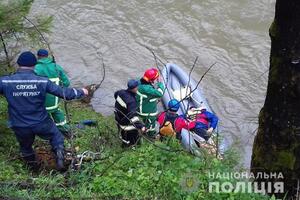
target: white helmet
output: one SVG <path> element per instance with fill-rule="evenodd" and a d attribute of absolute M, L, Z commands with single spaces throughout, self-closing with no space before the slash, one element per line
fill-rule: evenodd
<path fill-rule="evenodd" d="M 202 105 L 198 108 L 200 111 L 208 109 L 203 105 Z"/>

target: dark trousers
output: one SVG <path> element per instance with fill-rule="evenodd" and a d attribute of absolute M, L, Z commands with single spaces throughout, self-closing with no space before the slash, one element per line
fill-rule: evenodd
<path fill-rule="evenodd" d="M 123 142 L 122 146 L 126 147 L 134 145 L 138 142 L 139 138 L 139 134 L 138 130 L 127 131 L 121 130 L 121 133 L 122 139 L 129 142 L 130 143 L 126 143 L 123 141 Z"/>
<path fill-rule="evenodd" d="M 209 141 L 207 140 L 211 137 L 209 136 L 211 135 L 207 134 L 207 130 L 206 129 L 196 128 L 194 131 L 196 134 L 203 138 L 207 141 Z"/>
<path fill-rule="evenodd" d="M 31 127 L 25 127 L 27 128 L 21 127 L 12 127 L 20 146 L 20 150 L 23 157 L 26 157 L 34 154 L 34 151 L 32 147 L 36 135 L 42 138 L 42 139 L 49 140 L 53 150 L 55 151 L 59 150 L 63 150 L 64 146 L 64 139 L 61 133 L 58 129 L 53 121 L 49 118 L 42 123 L 38 125 Z"/>

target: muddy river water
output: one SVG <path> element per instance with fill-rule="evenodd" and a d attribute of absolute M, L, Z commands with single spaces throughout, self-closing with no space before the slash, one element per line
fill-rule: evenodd
<path fill-rule="evenodd" d="M 95 110 L 106 115 L 112 114 L 113 96 L 114 91 L 125 86 L 126 81 L 130 78 L 139 78 L 147 67 L 155 65 L 152 55 L 140 44 L 144 44 L 154 49 L 158 56 L 169 62 L 173 62 L 189 70 L 196 56 L 199 56 L 199 61 L 193 75 L 193 79 L 199 79 L 211 63 L 217 62 L 216 66 L 207 74 L 201 85 L 208 100 L 214 110 L 220 118 L 220 131 L 224 136 L 229 144 L 236 144 L 241 150 L 245 165 L 249 165 L 251 154 L 251 148 L 257 124 L 257 117 L 265 98 L 268 74 L 263 74 L 268 68 L 269 62 L 270 40 L 268 34 L 268 29 L 274 15 L 274 0 L 228 0 L 224 1 L 214 0 L 107 0 L 36 0 L 33 6 L 31 15 L 42 14 L 53 15 L 54 19 L 52 28 L 48 38 L 50 42 L 58 63 L 64 67 L 71 79 L 74 86 L 81 86 L 99 82 L 102 77 L 102 68 L 99 53 L 103 54 L 106 67 L 106 78 L 101 88 L 97 90 L 92 101 L 92 105 Z"/>

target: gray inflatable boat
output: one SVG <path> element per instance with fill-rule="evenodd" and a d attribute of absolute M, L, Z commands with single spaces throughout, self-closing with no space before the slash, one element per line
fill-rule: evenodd
<path fill-rule="evenodd" d="M 169 100 L 174 99 L 181 101 L 180 108 L 178 112 L 179 115 L 183 115 L 186 114 L 186 110 L 192 107 L 198 108 L 204 106 L 209 112 L 213 112 L 207 101 L 204 96 L 200 88 L 198 88 L 194 91 L 193 91 L 196 87 L 197 83 L 191 78 L 189 80 L 189 75 L 184 71 L 177 65 L 168 63 L 162 72 L 163 77 L 167 88 L 162 99 L 162 103 L 166 109 L 169 101 Z M 201 150 L 198 146 L 195 141 L 199 143 L 205 143 L 205 140 L 201 137 L 194 133 L 185 129 L 183 129 L 181 133 L 182 139 L 181 143 L 185 150 L 189 151 L 197 156 L 201 156 Z M 214 142 L 211 138 L 208 142 L 214 145 Z"/>

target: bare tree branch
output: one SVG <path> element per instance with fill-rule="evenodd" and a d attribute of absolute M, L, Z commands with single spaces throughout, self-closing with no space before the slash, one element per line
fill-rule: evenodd
<path fill-rule="evenodd" d="M 4 40 L 3 34 L 1 33 L 0 32 L 0 37 L 4 50 L 6 58 L 6 63 L 8 68 L 10 68 L 11 67 L 10 62 L 10 61 L 7 48 L 6 44 Z"/>

